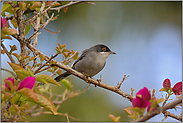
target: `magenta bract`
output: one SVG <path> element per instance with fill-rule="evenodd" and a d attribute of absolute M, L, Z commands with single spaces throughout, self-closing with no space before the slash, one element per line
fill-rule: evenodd
<path fill-rule="evenodd" d="M 141 98 L 137 97 L 133 99 L 132 102 L 133 107 L 136 107 L 143 108 L 147 107 L 150 102 L 151 101 L 144 100 Z"/>
<path fill-rule="evenodd" d="M 171 85 L 170 78 L 169 80 L 168 78 L 164 80 L 163 84 L 163 88 L 168 89 L 172 88 L 171 87 Z"/>
<path fill-rule="evenodd" d="M 17 91 L 23 88 L 27 88 L 32 89 L 34 87 L 35 81 L 35 77 L 29 77 L 25 78 L 19 85 L 19 89 L 18 87 Z"/>
<path fill-rule="evenodd" d="M 1 17 L 1 30 L 3 27 L 7 27 L 7 20 Z"/>
<path fill-rule="evenodd" d="M 139 95 L 143 96 L 142 97 L 142 99 L 147 100 L 147 101 L 151 99 L 151 97 L 150 93 L 147 88 L 147 87 L 142 88 L 144 89 L 138 90 L 140 91 L 136 93 L 136 96 Z"/>
<path fill-rule="evenodd" d="M 132 102 L 133 107 L 145 108 L 146 107 L 149 105 L 150 105 L 150 101 L 149 101 L 151 98 L 150 92 L 148 91 L 147 87 L 142 88 L 144 89 L 138 90 L 140 91 L 136 93 L 136 98 L 133 99 Z"/>
<path fill-rule="evenodd" d="M 182 94 L 182 82 L 177 82 L 179 83 L 176 83 L 172 89 L 172 91 L 173 91 L 175 95 L 179 95 Z"/>

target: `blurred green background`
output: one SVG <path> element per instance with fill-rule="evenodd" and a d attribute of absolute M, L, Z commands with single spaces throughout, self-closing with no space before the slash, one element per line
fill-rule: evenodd
<path fill-rule="evenodd" d="M 129 2 L 125 1 L 113 2 L 100 2 L 96 1 L 94 5 L 89 5 L 85 3 L 78 4 L 70 7 L 66 13 L 61 11 L 57 20 L 50 22 L 46 28 L 54 32 L 61 31 L 57 34 L 53 34 L 41 29 L 41 34 L 38 38 L 38 43 L 37 48 L 44 53 L 49 56 L 53 55 L 55 52 L 54 48 L 58 45 L 56 43 L 65 44 L 67 49 L 72 49 L 75 51 L 79 50 L 80 54 L 85 49 L 100 43 L 107 45 L 111 50 L 117 53 L 116 55 L 110 55 L 104 68 L 99 74 L 93 77 L 94 79 L 98 79 L 102 74 L 103 82 L 112 86 L 116 86 L 116 84 L 122 80 L 124 74 L 130 75 L 129 79 L 123 83 L 121 89 L 130 94 L 130 89 L 134 88 L 136 92 L 145 86 L 149 89 L 155 88 L 157 98 L 160 98 L 162 93 L 157 92 L 162 86 L 163 80 L 168 77 L 172 81 L 172 86 L 177 82 L 182 80 L 182 34 L 181 30 L 182 24 L 182 2 L 173 2 L 169 1 L 163 2 Z M 69 99 L 59 108 L 59 112 L 66 113 L 85 122 L 110 121 L 112 120 L 107 115 L 112 114 L 115 116 L 121 116 L 120 121 L 127 121 L 131 120 L 123 110 L 126 107 L 131 106 L 131 103 L 117 94 L 101 88 L 90 85 L 89 89 L 82 95 Z M 44 115 L 37 117 L 28 117 L 28 121 L 58 121 L 66 121 L 66 117 L 62 116 Z M 69 78 L 74 86 L 75 90 L 83 90 L 86 88 L 87 84 L 81 80 L 73 76 L 69 77 Z M 7 63 L 8 60 L 6 55 L 1 55 L 1 66 L 5 68 L 10 68 Z M 149 120 L 149 122 L 158 122 L 162 120 L 163 115 L 159 115 Z M 6 40 L 6 46 L 13 44 L 19 45 L 17 41 Z M 2 80 L 10 75 L 5 72 L 1 72 Z M 54 91 L 60 94 L 62 89 L 54 86 Z M 176 120 L 169 118 L 164 121 L 175 122 Z M 58 56 L 55 60 L 62 61 L 62 56 Z M 31 29 L 27 37 L 28 37 L 34 32 Z M 170 110 L 174 113 L 180 113 L 180 111 Z M 76 121 L 71 119 L 70 119 L 72 121 Z"/>

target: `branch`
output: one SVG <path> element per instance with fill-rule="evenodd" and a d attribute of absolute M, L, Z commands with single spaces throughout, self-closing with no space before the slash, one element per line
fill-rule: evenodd
<path fill-rule="evenodd" d="M 3 49 L 9 58 L 12 63 L 16 63 L 15 62 L 13 58 L 4 45 L 1 43 L 1 45 Z"/>
<path fill-rule="evenodd" d="M 133 98 L 134 97 L 126 93 L 121 90 L 109 85 L 102 83 L 101 83 L 96 80 L 89 77 L 87 78 L 86 76 L 79 72 L 75 70 L 70 67 L 63 64 L 57 61 L 52 59 L 53 62 L 55 62 L 55 64 L 53 64 L 65 70 L 78 77 L 85 81 L 87 83 L 93 84 L 105 89 L 109 90 L 122 96 L 130 100 L 131 102 Z M 47 61 L 51 58 L 47 56 L 40 51 L 32 45 L 31 44 L 27 44 L 28 48 L 32 51 L 37 51 L 38 54 L 42 54 L 46 61 L 47 59 Z"/>
<path fill-rule="evenodd" d="M 164 106 L 158 108 L 153 111 L 150 112 L 136 120 L 135 122 L 142 122 L 146 121 L 152 117 L 153 117 L 158 114 L 163 112 L 169 109 L 175 108 L 175 106 L 182 103 L 182 98 L 180 98 L 172 102 L 167 104 Z"/>
<path fill-rule="evenodd" d="M 2 68 L 0 69 L 8 72 L 10 73 L 15 77 L 13 78 L 17 78 L 17 76 L 14 72 L 7 69 Z"/>
<path fill-rule="evenodd" d="M 40 17 L 40 14 L 37 18 L 37 22 L 35 27 L 35 31 L 39 30 L 40 26 L 41 15 Z M 32 43 L 34 47 L 35 45 L 35 48 L 38 42 L 37 39 L 38 39 L 38 35 L 37 32 Z M 45 6 L 45 2 L 44 0 L 40 9 L 40 13 L 42 13 L 44 10 Z"/>
<path fill-rule="evenodd" d="M 164 111 L 163 113 L 165 117 L 169 117 L 168 116 L 178 120 L 182 122 L 182 116 L 180 116 L 182 115 L 178 116 L 174 114 L 169 112 L 170 111 Z"/>
<path fill-rule="evenodd" d="M 54 14 L 53 12 L 51 17 L 52 18 L 50 18 L 43 24 L 39 27 L 40 28 L 33 33 L 35 34 L 32 34 L 27 40 L 26 38 L 26 42 L 30 42 L 32 38 L 36 35 L 37 35 L 37 33 L 49 23 L 54 17 L 53 18 Z M 59 15 L 55 16 L 56 17 Z"/>
<path fill-rule="evenodd" d="M 77 4 L 82 2 L 86 2 L 84 1 L 80 1 L 72 2 L 71 0 L 71 2 L 65 5 L 53 8 L 49 8 L 51 9 L 49 10 L 56 11 L 60 12 L 60 8 L 61 9 Z"/>
<path fill-rule="evenodd" d="M 57 56 L 58 56 L 58 53 L 53 56 L 43 64 L 33 73 L 34 75 L 39 72 L 39 70 L 45 66 L 53 59 Z"/>
<path fill-rule="evenodd" d="M 35 14 L 36 15 L 30 18 L 32 19 L 30 19 L 24 23 L 26 24 L 24 25 L 28 25 L 32 23 L 37 17 L 42 15 L 48 11 L 48 9 L 49 11 L 51 7 L 56 4 L 56 2 L 52 2 L 54 3 L 51 3 L 49 7 L 45 10 L 42 12 L 40 11 L 39 13 Z"/>

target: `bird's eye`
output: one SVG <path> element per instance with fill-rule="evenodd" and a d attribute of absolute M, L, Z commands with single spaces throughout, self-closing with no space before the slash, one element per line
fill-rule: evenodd
<path fill-rule="evenodd" d="M 101 49 L 104 51 L 106 51 L 106 48 L 104 47 Z"/>

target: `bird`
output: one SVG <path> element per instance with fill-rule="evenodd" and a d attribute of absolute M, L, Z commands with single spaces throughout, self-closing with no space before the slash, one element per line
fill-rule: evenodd
<path fill-rule="evenodd" d="M 98 44 L 93 46 L 88 49 L 85 49 L 82 53 L 80 57 L 73 63 L 72 69 L 73 69 L 81 73 L 83 73 L 89 76 L 90 77 L 92 77 L 99 73 L 104 67 L 106 63 L 106 60 L 110 54 L 116 54 L 116 53 L 111 51 L 106 45 L 102 44 Z M 72 74 L 68 72 L 66 72 L 56 77 L 55 80 L 58 82 L 67 77 Z"/>

